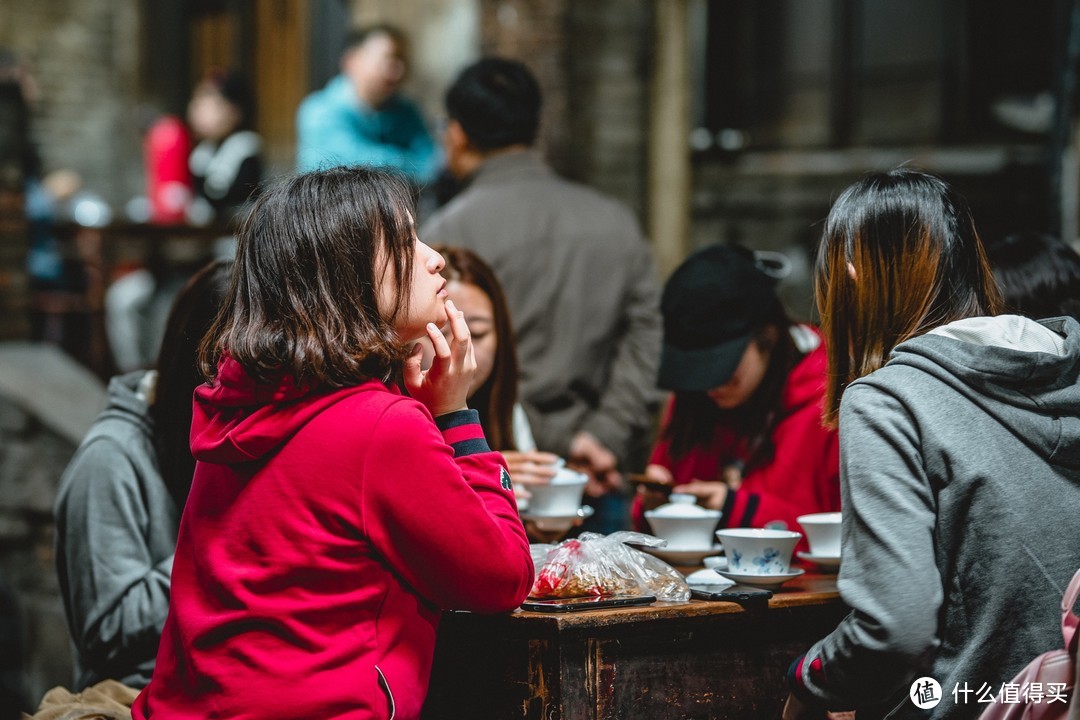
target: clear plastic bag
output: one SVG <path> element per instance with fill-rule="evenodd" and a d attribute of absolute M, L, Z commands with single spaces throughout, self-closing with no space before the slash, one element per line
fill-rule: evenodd
<path fill-rule="evenodd" d="M 688 601 L 691 591 L 682 574 L 660 559 L 628 546 L 625 542 L 659 548 L 667 542 L 652 536 L 634 532 L 618 532 L 607 535 L 585 532 L 578 538 L 565 540 L 547 550 L 542 562 L 536 562 L 537 574 L 529 596 L 535 598 L 552 598 L 625 594 L 636 595 L 654 595 L 659 601 Z"/>

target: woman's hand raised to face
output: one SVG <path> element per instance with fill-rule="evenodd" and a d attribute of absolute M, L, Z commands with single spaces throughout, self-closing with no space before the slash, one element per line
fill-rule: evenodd
<path fill-rule="evenodd" d="M 404 382 L 411 396 L 426 406 L 434 417 L 467 408 L 466 400 L 477 366 L 470 334 L 462 312 L 449 300 L 444 304 L 451 331 L 449 341 L 434 323 L 429 323 L 426 329 L 434 350 L 434 357 L 428 371 L 422 370 L 422 349 L 418 342 L 404 366 Z"/>

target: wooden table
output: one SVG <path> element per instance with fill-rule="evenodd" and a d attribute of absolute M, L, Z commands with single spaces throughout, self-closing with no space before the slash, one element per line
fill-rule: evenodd
<path fill-rule="evenodd" d="M 423 715 L 425 719 L 533 718 L 547 720 L 590 718 L 610 720 L 682 718 L 777 718 L 786 690 L 785 674 L 791 661 L 831 630 L 848 613 L 836 590 L 836 576 L 807 573 L 781 587 L 765 607 L 749 608 L 726 602 L 657 603 L 650 606 L 559 614 L 523 612 L 497 616 L 446 613 L 440 629 L 431 684 Z"/>

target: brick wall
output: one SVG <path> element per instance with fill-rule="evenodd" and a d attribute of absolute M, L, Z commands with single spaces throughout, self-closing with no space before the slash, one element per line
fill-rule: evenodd
<path fill-rule="evenodd" d="M 33 131 L 46 171 L 70 167 L 82 176 L 87 187 L 114 203 L 122 203 L 141 190 L 141 153 L 136 111 L 139 35 L 138 0 L 5 0 L 0 5 L 0 46 L 11 49 L 30 65 L 40 94 L 33 108 Z"/>
<path fill-rule="evenodd" d="M 627 203 L 641 217 L 644 213 L 645 151 L 646 138 L 648 58 L 651 36 L 651 3 L 647 0 L 594 0 L 576 3 L 565 0 L 481 0 L 481 52 L 522 59 L 537 76 L 545 95 L 540 144 L 554 167 L 562 174 L 588 184 Z"/>

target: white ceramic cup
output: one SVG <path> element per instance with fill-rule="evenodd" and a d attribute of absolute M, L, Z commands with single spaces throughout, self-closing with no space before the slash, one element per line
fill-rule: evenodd
<path fill-rule="evenodd" d="M 798 517 L 797 521 L 804 529 L 810 548 L 811 554 L 823 557 L 839 557 L 841 553 L 841 513 L 836 512 L 808 514 Z"/>
<path fill-rule="evenodd" d="M 528 513 L 534 516 L 569 516 L 575 514 L 580 509 L 587 479 L 585 474 L 563 467 L 558 470 L 550 483 L 529 484 L 528 488 L 530 493 Z"/>
<path fill-rule="evenodd" d="M 798 532 L 782 530 L 742 528 L 716 530 L 716 536 L 723 544 L 728 563 L 728 569 L 732 572 L 751 575 L 772 575 L 789 573 L 792 553 L 802 534 Z"/>
<path fill-rule="evenodd" d="M 667 541 L 666 550 L 697 550 L 710 548 L 713 541 L 713 533 L 722 513 L 716 510 L 711 510 L 697 505 L 694 495 L 672 494 L 669 503 L 650 511 L 646 511 L 644 515 L 654 535 Z"/>

